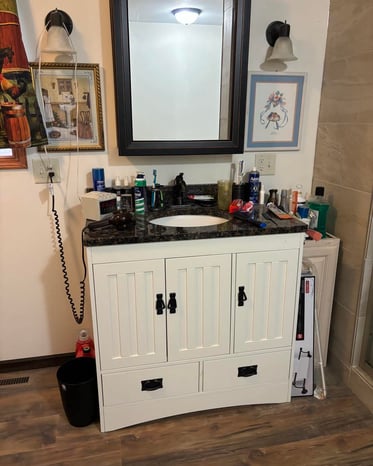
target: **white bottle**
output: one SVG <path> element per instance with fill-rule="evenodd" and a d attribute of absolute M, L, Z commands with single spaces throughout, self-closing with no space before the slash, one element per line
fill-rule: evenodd
<path fill-rule="evenodd" d="M 260 183 L 259 200 L 259 204 L 262 205 L 264 204 L 265 196 L 265 188 L 263 183 Z"/>

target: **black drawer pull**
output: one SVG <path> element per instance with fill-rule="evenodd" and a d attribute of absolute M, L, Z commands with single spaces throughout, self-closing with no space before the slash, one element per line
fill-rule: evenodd
<path fill-rule="evenodd" d="M 176 313 L 177 305 L 176 297 L 176 293 L 170 293 L 169 298 L 168 306 L 167 306 L 170 312 L 170 314 L 172 314 Z"/>
<path fill-rule="evenodd" d="M 142 380 L 141 383 L 141 390 L 144 391 L 153 391 L 164 388 L 163 387 L 163 379 L 161 378 L 159 378 L 157 379 Z"/>
<path fill-rule="evenodd" d="M 156 294 L 156 307 L 157 315 L 162 315 L 163 313 L 163 309 L 165 309 L 165 304 L 163 300 L 163 294 Z"/>
<path fill-rule="evenodd" d="M 256 375 L 257 375 L 257 370 L 258 366 L 256 365 L 250 365 L 252 366 L 247 366 L 239 367 L 238 370 L 238 377 L 250 377 Z"/>
<path fill-rule="evenodd" d="M 239 286 L 238 290 L 238 306 L 244 306 L 244 301 L 248 300 L 244 290 L 245 287 L 243 286 Z"/>

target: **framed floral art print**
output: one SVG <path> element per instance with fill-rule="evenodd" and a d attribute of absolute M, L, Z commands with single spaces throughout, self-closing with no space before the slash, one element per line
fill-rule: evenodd
<path fill-rule="evenodd" d="M 263 73 L 249 73 L 249 77 L 245 147 L 245 151 L 288 151 L 300 149 L 302 113 L 306 73 L 273 74 Z"/>

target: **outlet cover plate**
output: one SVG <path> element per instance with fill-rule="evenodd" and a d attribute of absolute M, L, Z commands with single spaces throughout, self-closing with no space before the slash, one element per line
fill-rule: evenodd
<path fill-rule="evenodd" d="M 44 184 L 49 183 L 48 173 L 53 170 L 54 174 L 53 181 L 55 183 L 61 183 L 59 160 L 57 159 L 50 159 L 47 161 L 35 159 L 32 161 L 34 180 L 35 184 Z"/>
<path fill-rule="evenodd" d="M 262 175 L 275 175 L 276 171 L 276 154 L 274 153 L 256 153 L 255 156 L 255 165 L 257 169 L 260 173 Z"/>

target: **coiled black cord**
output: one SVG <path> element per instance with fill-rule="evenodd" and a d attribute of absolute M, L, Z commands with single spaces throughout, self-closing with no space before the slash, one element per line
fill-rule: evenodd
<path fill-rule="evenodd" d="M 58 213 L 55 207 L 55 199 L 53 189 L 51 189 L 52 207 L 51 209 L 54 217 L 55 229 L 59 252 L 60 260 L 64 282 L 65 292 L 71 308 L 72 313 L 77 324 L 82 324 L 84 317 L 85 295 L 85 284 L 87 272 L 84 254 L 83 239 L 84 229 L 82 230 L 81 237 L 81 254 L 84 271 L 83 279 L 80 282 L 80 296 L 79 315 L 77 312 L 75 304 L 70 291 L 70 286 L 64 254 L 64 250 Z M 53 178 L 54 174 L 50 172 L 49 177 L 51 185 L 53 185 Z"/>

